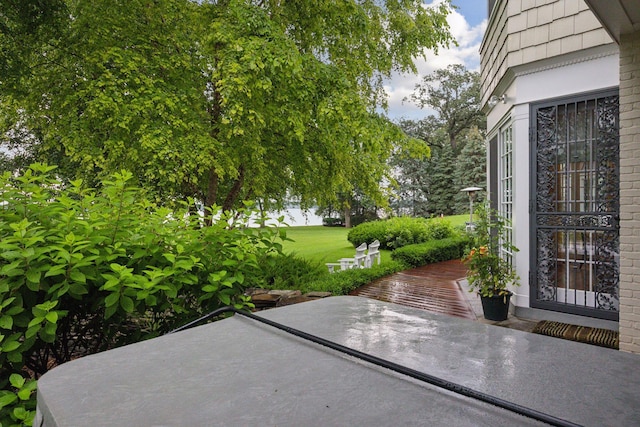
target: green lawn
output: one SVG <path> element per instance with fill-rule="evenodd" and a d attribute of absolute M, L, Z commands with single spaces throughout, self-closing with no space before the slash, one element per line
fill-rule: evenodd
<path fill-rule="evenodd" d="M 287 237 L 293 239 L 293 243 L 288 241 L 284 243 L 284 251 L 287 253 L 294 253 L 301 257 L 318 263 L 335 262 L 341 258 L 353 257 L 355 250 L 353 246 L 347 239 L 348 229 L 341 227 L 307 226 L 302 226 L 298 227 L 286 227 Z"/>
<path fill-rule="evenodd" d="M 335 262 L 341 258 L 353 257 L 355 252 L 353 245 L 347 239 L 348 229 L 341 227 L 307 226 L 302 226 L 298 227 L 289 227 L 285 228 L 288 237 L 294 240 L 293 242 L 288 241 L 283 243 L 285 253 L 294 253 L 299 256 L 308 260 L 320 263 Z M 469 220 L 469 215 L 458 215 L 446 217 L 454 226 L 464 226 L 465 222 Z M 389 260 L 391 251 L 385 250 L 381 250 L 381 254 L 382 262 Z"/>

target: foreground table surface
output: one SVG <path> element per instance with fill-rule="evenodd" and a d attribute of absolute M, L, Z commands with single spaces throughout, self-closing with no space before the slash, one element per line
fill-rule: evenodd
<path fill-rule="evenodd" d="M 35 425 L 53 426 L 315 426 L 386 426 L 395 425 L 490 426 L 544 425 L 538 422 L 482 402 L 447 391 L 298 338 L 264 324 L 237 315 L 221 321 L 76 360 L 53 369 L 38 381 L 38 415 Z M 260 316 L 414 369 L 581 425 L 640 425 L 640 357 L 614 350 L 493 326 L 364 298 L 346 296 L 329 298 L 260 312 Z"/>

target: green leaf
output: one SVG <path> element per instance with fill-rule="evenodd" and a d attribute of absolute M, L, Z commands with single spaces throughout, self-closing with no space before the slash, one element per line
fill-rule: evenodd
<path fill-rule="evenodd" d="M 66 269 L 66 265 L 55 265 L 48 269 L 45 273 L 45 277 L 51 277 L 65 274 Z"/>
<path fill-rule="evenodd" d="M 82 284 L 76 283 L 74 283 L 69 286 L 69 293 L 74 296 L 80 296 L 88 294 L 88 291 L 86 287 Z"/>
<path fill-rule="evenodd" d="M 2 309 L 6 307 L 10 304 L 17 298 L 13 297 L 10 297 L 12 298 L 8 298 L 0 303 L 0 309 Z"/>
<path fill-rule="evenodd" d="M 206 285 L 202 287 L 202 290 L 205 292 L 212 293 L 218 291 L 219 287 L 217 285 L 209 284 L 211 285 Z"/>
<path fill-rule="evenodd" d="M 103 290 L 110 290 L 116 287 L 120 284 L 120 280 L 116 278 L 109 280 L 100 288 Z"/>
<path fill-rule="evenodd" d="M 116 304 L 106 307 L 105 312 L 105 319 L 109 319 L 110 318 L 116 313 L 118 306 L 119 305 Z"/>
<path fill-rule="evenodd" d="M 108 295 L 105 299 L 105 305 L 107 308 L 116 305 L 119 300 L 120 296 L 121 295 L 117 292 L 113 292 Z"/>
<path fill-rule="evenodd" d="M 129 313 L 133 312 L 134 308 L 134 303 L 132 299 L 130 297 L 126 296 L 122 296 L 120 299 L 120 303 L 125 312 Z"/>
<path fill-rule="evenodd" d="M 29 416 L 29 412 L 23 407 L 19 406 L 14 408 L 13 413 L 14 417 L 19 420 L 24 420 Z"/>
<path fill-rule="evenodd" d="M 47 313 L 47 315 L 45 317 L 46 320 L 52 323 L 57 323 L 58 317 L 58 313 L 55 311 L 54 311 Z"/>
<path fill-rule="evenodd" d="M 36 390 L 37 386 L 37 381 L 35 380 L 28 380 L 24 386 L 19 390 L 17 394 L 20 399 L 23 400 L 28 400 L 31 396 L 32 392 Z"/>
<path fill-rule="evenodd" d="M 51 343 L 55 342 L 57 326 L 55 323 L 46 323 L 42 329 L 40 330 L 39 335 L 44 342 Z"/>
<path fill-rule="evenodd" d="M 220 301 L 225 305 L 229 305 L 231 302 L 230 296 L 226 294 L 222 293 L 220 293 L 218 297 L 219 297 Z"/>
<path fill-rule="evenodd" d="M 12 386 L 18 389 L 19 389 L 23 386 L 25 382 L 25 378 L 19 374 L 11 374 L 9 379 Z"/>
<path fill-rule="evenodd" d="M 36 316 L 29 322 L 28 327 L 29 328 L 33 327 L 31 326 L 40 325 L 44 320 L 44 316 Z"/>
<path fill-rule="evenodd" d="M 0 409 L 5 407 L 13 403 L 18 400 L 18 398 L 16 394 L 4 390 L 0 390 L 0 393 L 4 392 L 5 393 L 0 395 Z"/>
<path fill-rule="evenodd" d="M 78 282 L 82 283 L 86 283 L 86 277 L 81 271 L 77 270 L 72 270 L 70 274 L 70 278 L 75 281 Z"/>
<path fill-rule="evenodd" d="M 50 301 L 46 301 L 40 304 L 38 304 L 34 307 L 45 312 L 48 312 L 53 309 L 58 305 L 58 301 L 54 300 Z"/>
<path fill-rule="evenodd" d="M 1 317 L 0 318 L 0 328 L 5 329 L 11 329 L 13 326 L 13 317 L 9 315 L 5 315 Z"/>
<path fill-rule="evenodd" d="M 41 327 L 41 322 L 37 322 L 37 323 L 30 325 L 25 333 L 25 338 L 29 339 L 35 336 L 40 330 L 42 326 Z"/>
<path fill-rule="evenodd" d="M 17 341 L 10 341 L 9 343 L 3 344 L 1 348 L 1 352 L 6 353 L 12 352 L 13 351 L 20 347 L 20 343 Z"/>
<path fill-rule="evenodd" d="M 36 283 L 39 284 L 42 275 L 41 271 L 32 269 L 29 269 L 26 274 L 27 281 L 32 283 Z"/>

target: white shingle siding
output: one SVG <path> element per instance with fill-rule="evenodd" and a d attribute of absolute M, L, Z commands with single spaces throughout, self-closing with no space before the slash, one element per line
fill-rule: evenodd
<path fill-rule="evenodd" d="M 589 48 L 614 43 L 600 24 L 583 0 L 498 0 L 494 7 L 486 34 L 481 46 L 482 70 L 481 80 L 485 102 L 509 68 Z"/>

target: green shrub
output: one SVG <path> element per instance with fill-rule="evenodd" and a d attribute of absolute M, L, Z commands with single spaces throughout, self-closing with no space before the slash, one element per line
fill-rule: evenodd
<path fill-rule="evenodd" d="M 439 240 L 434 240 L 419 244 L 411 245 L 395 250 L 391 255 L 392 259 L 404 263 L 413 267 L 417 267 L 438 262 L 462 258 L 470 242 L 469 238 L 465 236 L 455 237 Z"/>
<path fill-rule="evenodd" d="M 428 240 L 440 240 L 452 237 L 459 233 L 453 226 L 449 220 L 440 218 L 436 218 L 427 221 L 427 230 Z"/>
<path fill-rule="evenodd" d="M 159 335 L 223 305 L 247 306 L 248 298 L 243 296 L 244 287 L 263 285 L 260 265 L 263 259 L 281 250 L 278 229 L 247 228 L 245 222 L 212 211 L 215 222 L 202 228 L 200 218 L 189 215 L 189 205 L 177 211 L 157 207 L 147 201 L 143 192 L 129 185 L 132 175 L 125 171 L 102 183 L 101 191 L 83 188 L 81 180 L 72 182 L 66 187 L 52 176 L 53 167 L 35 163 L 22 176 L 14 177 L 7 173 L 0 177 L 0 189 L 4 203 L 0 211 L 0 425 L 31 424 L 34 415 L 36 383 L 25 373 L 29 371 L 36 377 L 43 374 L 49 367 L 88 354 Z"/>
<path fill-rule="evenodd" d="M 385 221 L 374 221 L 370 222 L 365 222 L 350 229 L 347 235 L 347 239 L 355 248 L 363 243 L 370 243 L 377 239 L 381 242 L 381 249 L 383 246 L 383 241 L 385 240 L 386 230 Z"/>
<path fill-rule="evenodd" d="M 263 262 L 262 268 L 265 281 L 265 287 L 269 289 L 281 289 L 298 290 L 307 283 L 312 282 L 330 274 L 324 264 L 314 263 L 294 254 L 285 254 L 270 257 Z"/>
<path fill-rule="evenodd" d="M 441 219 L 427 220 L 423 218 L 401 217 L 384 220 L 364 223 L 357 226 L 350 230 L 348 234 L 348 240 L 356 247 L 363 243 L 370 243 L 375 240 L 379 240 L 383 249 L 397 249 L 401 247 L 413 244 L 425 242 L 429 240 L 437 240 L 447 238 L 456 234 L 454 228 L 448 220 Z"/>
<path fill-rule="evenodd" d="M 401 262 L 395 261 L 390 261 L 379 265 L 375 265 L 370 268 L 362 269 L 354 269 L 339 271 L 321 278 L 313 282 L 308 283 L 301 287 L 302 292 L 320 291 L 321 292 L 330 292 L 334 295 L 345 295 L 359 287 L 369 283 L 376 279 L 404 270 L 408 267 Z"/>
<path fill-rule="evenodd" d="M 326 217 L 324 218 L 323 219 L 323 226 L 334 227 L 342 227 L 344 226 L 344 222 L 342 218 L 334 218 Z"/>

